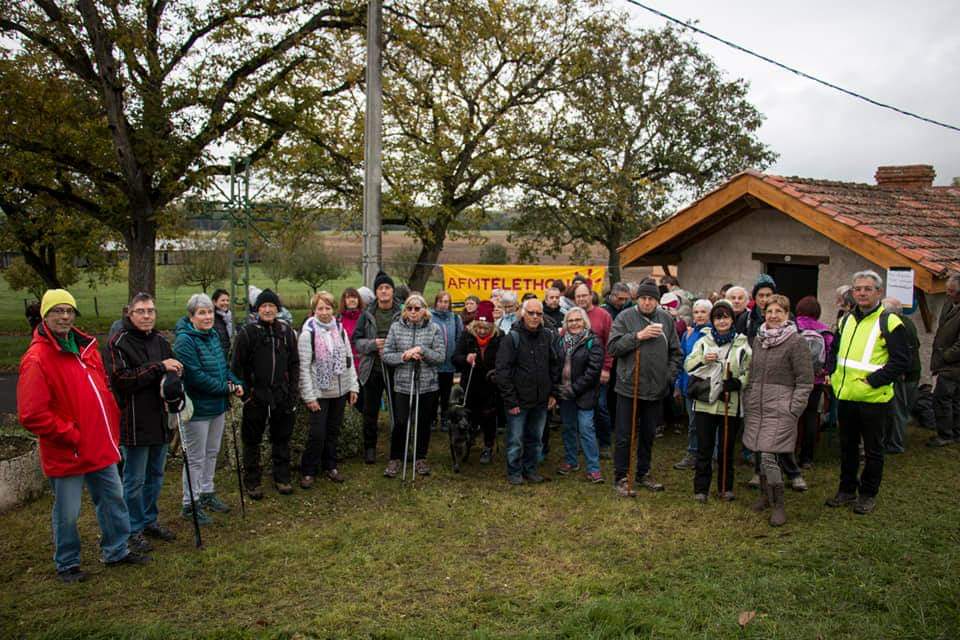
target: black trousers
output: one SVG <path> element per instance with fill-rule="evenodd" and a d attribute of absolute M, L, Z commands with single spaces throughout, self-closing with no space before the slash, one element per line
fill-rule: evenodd
<path fill-rule="evenodd" d="M 301 459 L 301 475 L 316 476 L 319 467 L 326 472 L 337 468 L 337 446 L 343 420 L 345 408 L 349 394 L 336 398 L 317 399 L 320 409 L 315 412 L 309 412 L 308 423 L 308 438 Z"/>
<path fill-rule="evenodd" d="M 735 447 L 742 419 L 735 417 L 727 417 L 727 433 L 724 434 L 724 416 L 695 411 L 694 418 L 698 446 L 694 479 L 694 493 L 709 493 L 712 477 L 712 460 L 715 447 L 719 443 L 718 474 L 717 481 L 718 491 L 732 491 L 734 484 L 734 471 Z"/>
<path fill-rule="evenodd" d="M 656 430 L 663 413 L 663 400 L 637 400 L 637 458 L 636 479 L 638 480 L 649 473 Z M 614 452 L 615 482 L 625 478 L 628 473 L 632 427 L 632 416 L 633 398 L 621 395 L 617 401 L 617 412 L 615 420 L 615 448 Z"/>
<path fill-rule="evenodd" d="M 294 428 L 294 412 L 278 408 L 271 409 L 254 401 L 249 401 L 243 408 L 241 437 L 243 445 L 244 475 L 245 486 L 249 488 L 260 486 L 262 474 L 260 460 L 260 449 L 264 433 L 268 425 L 270 430 L 272 473 L 274 481 L 280 483 L 289 483 L 291 479 L 289 442 Z"/>
<path fill-rule="evenodd" d="M 823 393 L 824 385 L 816 384 L 810 394 L 806 408 L 801 415 L 799 423 L 800 427 L 799 441 L 800 447 L 799 455 L 800 463 L 812 463 L 817 434 L 819 429 L 819 413 L 820 403 Z"/>
<path fill-rule="evenodd" d="M 946 440 L 960 438 L 960 381 L 948 378 L 943 375 L 938 375 L 933 393 L 933 400 L 938 436 Z"/>
<path fill-rule="evenodd" d="M 454 372 L 438 372 L 437 376 L 439 385 L 438 400 L 440 415 L 442 420 L 446 421 L 449 408 L 450 400 L 453 384 L 454 376 Z"/>
<path fill-rule="evenodd" d="M 884 460 L 884 430 L 889 412 L 893 410 L 890 402 L 882 403 L 867 403 L 841 400 L 838 406 L 838 418 L 841 449 L 841 458 L 840 491 L 853 494 L 859 491 L 860 495 L 872 497 L 877 495 L 881 483 Z M 858 478 L 859 466 L 859 446 L 862 438 L 865 455 L 864 467 Z"/>
<path fill-rule="evenodd" d="M 393 386 L 394 371 L 388 367 L 387 372 L 388 380 L 384 380 L 379 359 L 375 364 L 367 381 L 363 386 L 363 406 L 362 410 L 363 416 L 363 440 L 365 449 L 376 448 L 378 433 L 378 422 L 382 397 L 389 384 L 388 398 L 394 397 Z M 394 428 L 397 420 L 395 407 L 393 412 L 395 424 L 390 427 Z M 394 398 L 394 408 L 397 400 Z"/>
<path fill-rule="evenodd" d="M 429 447 L 430 437 L 430 431 L 437 414 L 437 403 L 438 391 L 420 393 L 417 414 L 417 427 L 416 456 L 418 460 L 426 458 Z M 402 459 L 406 443 L 407 427 L 407 420 L 410 415 L 411 395 L 405 394 L 396 394 L 396 412 L 398 424 L 394 425 L 391 437 L 390 459 Z M 410 437 L 413 437 L 414 422 L 410 420 Z"/>

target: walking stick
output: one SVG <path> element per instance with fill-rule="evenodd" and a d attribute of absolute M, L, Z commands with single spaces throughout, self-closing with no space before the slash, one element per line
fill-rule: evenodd
<path fill-rule="evenodd" d="M 245 518 L 245 508 L 244 487 L 239 450 L 235 421 L 233 419 L 234 414 L 231 408 L 229 413 L 229 417 L 231 425 L 233 441 L 233 446 L 235 457 L 235 463 L 237 472 L 238 488 L 240 496 L 241 509 L 242 517 Z"/>
<path fill-rule="evenodd" d="M 388 401 L 388 413 L 390 417 L 390 431 L 392 432 L 395 423 L 391 389 L 390 390 L 391 383 L 386 367 L 382 359 L 380 359 L 381 370 Z"/>
<path fill-rule="evenodd" d="M 184 461 L 184 466 L 188 487 L 188 493 L 190 502 L 195 535 L 195 544 L 197 549 L 202 549 L 202 542 L 199 522 L 198 521 L 197 509 L 193 490 L 188 457 L 186 443 L 183 433 L 182 421 L 178 411 L 176 417 L 182 445 L 182 453 Z"/>
<path fill-rule="evenodd" d="M 725 390 L 724 393 L 724 410 L 723 433 L 723 444 L 721 464 L 722 464 L 721 473 L 721 489 L 718 493 L 721 495 L 726 491 L 728 456 L 727 452 L 728 442 L 728 434 L 729 408 L 730 392 Z M 730 379 L 730 364 L 727 362 L 725 379 Z"/>
<path fill-rule="evenodd" d="M 401 477 L 402 481 L 406 479 L 408 455 L 409 451 L 409 442 L 411 427 L 411 422 L 414 416 L 414 401 L 415 399 L 413 382 L 411 382 L 411 390 L 408 407 L 408 415 L 406 427 L 403 457 L 403 468 Z"/>
<path fill-rule="evenodd" d="M 627 487 L 629 495 L 634 495 L 634 477 L 637 453 L 637 443 L 638 431 L 637 426 L 638 396 L 639 378 L 641 359 L 639 345 L 635 352 L 635 359 L 633 377 L 633 390 L 632 409 L 631 432 L 631 440 L 627 476 Z"/>
<path fill-rule="evenodd" d="M 462 406 L 466 406 L 471 383 L 474 371 L 476 361 L 471 364 L 469 372 L 467 383 L 464 391 L 464 395 L 462 401 Z"/>
<path fill-rule="evenodd" d="M 416 476 L 417 449 L 420 395 L 420 362 L 418 359 L 414 366 L 414 372 L 413 389 L 415 393 L 414 418 L 413 440 L 412 444 L 413 454 L 412 477 L 412 482 L 415 482 Z"/>

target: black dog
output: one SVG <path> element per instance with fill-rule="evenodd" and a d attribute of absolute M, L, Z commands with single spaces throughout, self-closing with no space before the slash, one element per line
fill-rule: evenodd
<path fill-rule="evenodd" d="M 476 431 L 471 419 L 469 409 L 462 404 L 464 394 L 462 388 L 458 386 L 453 389 L 451 396 L 451 405 L 448 412 L 449 438 L 449 443 L 453 469 L 455 473 L 459 473 L 461 464 L 467 461 L 473 442 L 476 436 Z"/>

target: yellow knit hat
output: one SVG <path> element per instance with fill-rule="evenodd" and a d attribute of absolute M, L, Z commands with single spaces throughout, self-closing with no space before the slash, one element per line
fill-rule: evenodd
<path fill-rule="evenodd" d="M 60 304 L 68 304 L 76 310 L 77 306 L 75 299 L 66 289 L 50 289 L 45 292 L 42 298 L 40 308 L 41 317 L 45 317 L 50 309 Z"/>

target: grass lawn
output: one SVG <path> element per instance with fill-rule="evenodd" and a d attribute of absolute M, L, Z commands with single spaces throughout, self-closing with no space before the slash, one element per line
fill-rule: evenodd
<path fill-rule="evenodd" d="M 654 446 L 655 474 L 667 484 L 667 492 L 627 500 L 615 498 L 609 480 L 613 469 L 604 464 L 608 484 L 597 486 L 569 477 L 538 486 L 508 487 L 503 478 L 502 450 L 494 467 L 471 465 L 459 477 L 449 472 L 444 433 L 435 435 L 431 457 L 435 474 L 411 486 L 381 477 L 382 465 L 368 467 L 353 459 L 340 467 L 349 480 L 343 485 L 321 482 L 317 489 L 281 499 L 271 488 L 262 502 L 249 505 L 245 521 L 234 511 L 204 531 L 206 550 L 194 551 L 189 524 L 176 517 L 180 481 L 171 467 L 162 498 L 161 513 L 180 536 L 173 544 L 160 543 L 150 568 L 105 569 L 96 564 L 96 525 L 88 500 L 80 517 L 85 567 L 95 574 L 84 584 L 64 586 L 54 579 L 49 538 L 50 496 L 0 517 L 0 633 L 7 637 L 74 638 L 328 637 L 419 638 L 881 638 L 960 638 L 960 447 L 932 450 L 921 445 L 930 433 L 910 427 L 907 455 L 889 457 L 877 512 L 863 517 L 821 506 L 837 487 L 837 456 L 824 442 L 806 494 L 787 495 L 788 525 L 774 530 L 749 509 L 748 468 L 738 465 L 738 500 L 730 505 L 712 499 L 705 507 L 692 502 L 692 473 L 669 468 L 682 455 L 686 436 L 669 433 Z M 218 478 L 220 492 L 229 503 L 238 505 L 235 480 L 225 468 Z M 548 471 L 559 461 L 559 432 L 554 433 Z M 737 622 L 744 611 L 757 615 L 742 630 Z"/>

